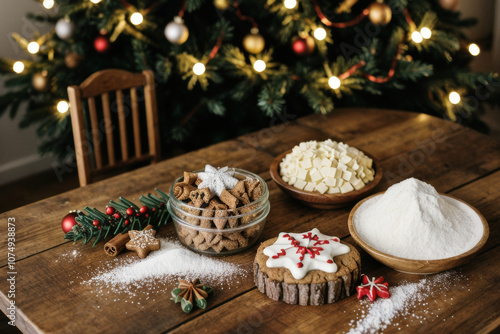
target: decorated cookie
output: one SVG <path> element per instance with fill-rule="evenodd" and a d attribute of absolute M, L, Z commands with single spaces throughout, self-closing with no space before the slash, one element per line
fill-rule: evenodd
<path fill-rule="evenodd" d="M 255 283 L 259 290 L 275 301 L 281 300 L 289 304 L 312 305 L 320 305 L 337 301 L 352 294 L 360 275 L 360 256 L 358 252 L 352 245 L 341 242 L 339 238 L 322 234 L 318 229 L 314 228 L 310 231 L 302 233 L 280 233 L 279 237 L 265 241 L 259 248 L 254 263 L 254 271 Z"/>

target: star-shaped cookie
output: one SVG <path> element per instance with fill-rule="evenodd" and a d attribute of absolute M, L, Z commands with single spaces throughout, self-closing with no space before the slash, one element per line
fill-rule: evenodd
<path fill-rule="evenodd" d="M 125 245 L 128 250 L 135 251 L 140 258 L 144 258 L 148 255 L 150 251 L 159 250 L 160 248 L 160 241 L 155 238 L 156 231 L 152 229 L 145 229 L 141 231 L 132 230 L 128 232 L 131 240 Z"/>
<path fill-rule="evenodd" d="M 207 164 L 205 167 L 205 172 L 198 173 L 198 177 L 203 181 L 198 185 L 198 189 L 209 188 L 210 192 L 214 195 L 220 196 L 223 190 L 228 189 L 233 189 L 239 181 L 234 176 L 234 170 L 230 170 L 227 166 L 222 168 L 215 168 Z"/>

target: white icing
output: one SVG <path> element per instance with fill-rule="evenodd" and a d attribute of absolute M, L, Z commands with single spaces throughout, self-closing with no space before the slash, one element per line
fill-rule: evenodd
<path fill-rule="evenodd" d="M 198 189 L 206 188 L 208 187 L 211 193 L 220 196 L 224 189 L 233 189 L 236 185 L 238 181 L 234 176 L 234 170 L 229 170 L 228 166 L 221 168 L 215 168 L 207 164 L 205 167 L 205 172 L 198 173 L 198 177 L 203 181 L 198 185 Z"/>
<path fill-rule="evenodd" d="M 286 233 L 282 232 L 274 244 L 265 248 L 263 253 L 269 257 L 266 263 L 267 267 L 272 268 L 283 267 L 288 268 L 295 279 L 302 279 L 310 270 L 320 270 L 329 273 L 333 273 L 338 270 L 337 266 L 333 260 L 333 257 L 347 253 L 351 250 L 347 245 L 341 244 L 339 238 L 322 234 L 317 228 L 313 228 L 311 231 L 303 233 Z"/>

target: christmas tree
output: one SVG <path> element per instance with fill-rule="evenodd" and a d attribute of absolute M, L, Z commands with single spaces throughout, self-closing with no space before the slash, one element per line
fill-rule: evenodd
<path fill-rule="evenodd" d="M 20 122 L 20 127 L 37 125 L 38 135 L 45 140 L 40 147 L 40 153 L 52 152 L 62 159 L 68 154 L 67 145 L 73 141 L 67 99 L 67 86 L 80 83 L 94 72 L 108 68 L 119 68 L 137 72 L 151 68 L 156 76 L 158 105 L 165 155 L 170 154 L 173 146 L 187 150 L 239 135 L 269 125 L 271 118 L 285 112 L 298 116 L 313 113 L 329 113 L 340 107 L 376 107 L 425 112 L 482 129 L 478 116 L 485 102 L 492 104 L 499 101 L 499 94 L 493 89 L 500 82 L 495 74 L 470 72 L 469 61 L 480 52 L 478 46 L 466 40 L 463 29 L 474 24 L 474 20 L 463 20 L 455 9 L 458 0 L 422 1 L 395 0 L 380 2 L 369 0 L 257 0 L 253 1 L 217 0 L 42 0 L 45 7 L 59 6 L 57 14 L 48 19 L 56 28 L 43 36 L 22 36 L 16 33 L 11 36 L 32 57 L 28 60 L 0 59 L 0 71 L 9 78 L 6 84 L 11 90 L 0 97 L 0 115 L 7 114 L 14 118 L 22 101 L 28 101 L 28 110 Z M 41 14 L 31 20 L 47 20 Z"/>

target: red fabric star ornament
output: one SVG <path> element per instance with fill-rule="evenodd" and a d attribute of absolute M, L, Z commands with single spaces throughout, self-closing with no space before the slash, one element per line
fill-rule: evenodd
<path fill-rule="evenodd" d="M 372 303 L 377 297 L 388 299 L 390 295 L 388 288 L 388 283 L 384 281 L 382 276 L 377 279 L 376 280 L 374 276 L 371 281 L 366 275 L 362 275 L 362 284 L 356 288 L 357 292 L 358 292 L 357 297 L 358 299 L 362 299 L 365 294 L 369 299 Z"/>

